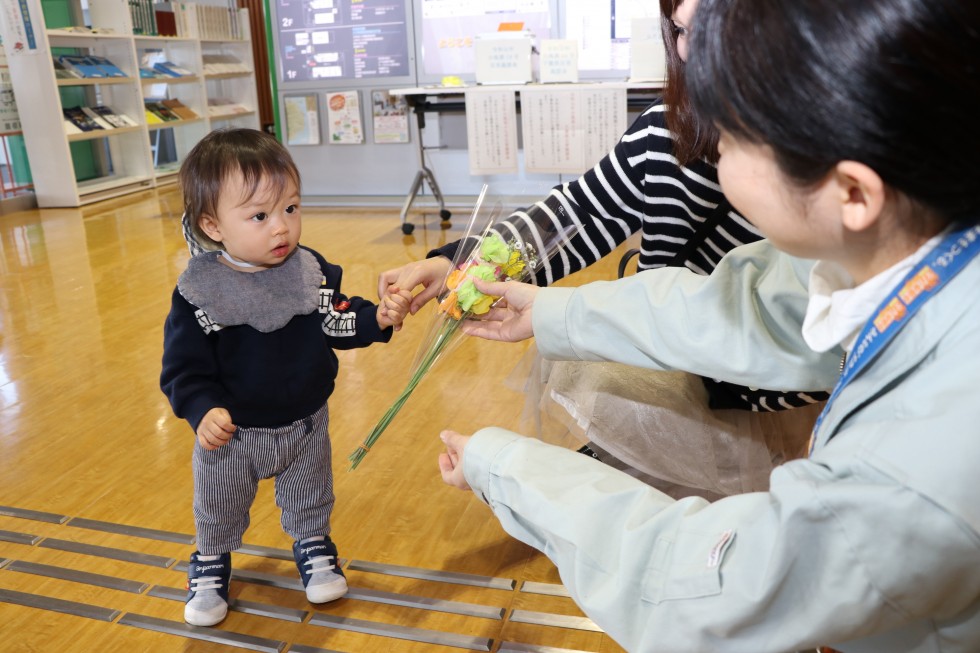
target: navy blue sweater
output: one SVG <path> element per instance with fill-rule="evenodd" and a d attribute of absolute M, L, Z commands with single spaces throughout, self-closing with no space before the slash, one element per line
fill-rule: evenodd
<path fill-rule="evenodd" d="M 360 297 L 347 297 L 341 294 L 342 269 L 308 248 L 303 248 L 314 255 L 323 273 L 324 284 L 309 291 L 319 294 L 316 308 L 308 314 L 296 315 L 279 329 L 264 333 L 246 324 L 217 327 L 175 288 L 164 330 L 164 347 L 161 386 L 177 416 L 186 419 L 194 430 L 207 412 L 216 407 L 227 408 L 235 425 L 268 427 L 284 425 L 311 415 L 323 405 L 333 391 L 339 361 L 333 349 L 352 349 L 390 340 L 393 329 L 380 329 L 377 320 L 377 305 Z"/>

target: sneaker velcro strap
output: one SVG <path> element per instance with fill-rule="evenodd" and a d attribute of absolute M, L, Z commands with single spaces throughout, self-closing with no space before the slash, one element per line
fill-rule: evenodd
<path fill-rule="evenodd" d="M 309 573 L 315 573 L 329 571 L 333 570 L 336 566 L 333 561 L 335 560 L 335 556 L 317 556 L 311 558 L 303 563 L 309 567 Z"/>
<path fill-rule="evenodd" d="M 189 581 L 190 586 L 188 589 L 194 592 L 213 589 L 214 590 L 219 590 L 223 589 L 223 585 L 219 576 L 208 576 L 206 577 L 200 577 L 190 578 Z"/>

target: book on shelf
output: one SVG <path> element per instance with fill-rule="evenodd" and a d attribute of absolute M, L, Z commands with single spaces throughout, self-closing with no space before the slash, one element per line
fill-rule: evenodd
<path fill-rule="evenodd" d="M 200 117 L 191 109 L 185 105 L 178 99 L 169 99 L 161 101 L 161 104 L 182 120 L 192 120 Z"/>
<path fill-rule="evenodd" d="M 81 131 L 86 132 L 104 129 L 101 124 L 88 115 L 80 105 L 75 107 L 67 108 L 63 109 L 63 116 Z"/>
<path fill-rule="evenodd" d="M 82 78 L 95 78 L 128 77 L 125 73 L 105 57 L 93 55 L 61 55 L 58 59 L 59 63 L 67 70 Z"/>
<path fill-rule="evenodd" d="M 164 123 L 164 120 L 158 115 L 152 111 L 151 111 L 149 107 L 145 107 L 145 117 L 147 124 L 159 124 Z"/>
<path fill-rule="evenodd" d="M 169 61 L 161 61 L 153 65 L 153 70 L 165 76 L 174 77 L 181 77 L 194 75 L 191 71 Z"/>
<path fill-rule="evenodd" d="M 246 113 L 249 111 L 246 107 L 227 98 L 217 97 L 212 97 L 208 99 L 208 114 L 212 117 L 216 117 Z"/>
<path fill-rule="evenodd" d="M 146 109 L 160 118 L 163 122 L 177 121 L 182 119 L 161 101 L 147 101 L 145 104 Z"/>
<path fill-rule="evenodd" d="M 247 73 L 251 73 L 251 68 L 247 65 L 232 55 L 224 54 L 216 54 L 204 53 L 202 56 L 203 69 L 205 74 Z"/>
<path fill-rule="evenodd" d="M 235 0 L 228 0 L 224 6 L 191 2 L 172 2 L 175 26 L 178 36 L 211 40 L 238 40 L 243 38 L 242 24 L 247 10 L 238 8 Z"/>
<path fill-rule="evenodd" d="M 109 107 L 101 105 L 90 107 L 83 107 L 83 111 L 87 114 L 93 117 L 97 117 L 107 123 L 113 128 L 117 128 L 138 126 L 137 122 L 125 114 L 118 113 Z"/>
<path fill-rule="evenodd" d="M 162 49 L 156 48 L 141 49 L 138 53 L 138 64 L 141 78 L 164 78 L 168 75 L 155 68 L 156 64 L 166 61 L 166 54 Z"/>
<path fill-rule="evenodd" d="M 153 6 L 158 35 L 174 37 L 178 36 L 176 27 L 174 11 L 172 3 L 168 0 L 157 0 Z"/>
<path fill-rule="evenodd" d="M 103 56 L 93 55 L 88 55 L 86 58 L 89 64 L 94 65 L 104 72 L 107 77 L 127 77 L 126 73 L 124 72 L 114 64 L 107 58 Z"/>
<path fill-rule="evenodd" d="M 153 0 L 128 0 L 132 22 L 134 34 L 155 36 L 158 35 L 156 13 L 153 4 Z"/>
<path fill-rule="evenodd" d="M 91 107 L 80 107 L 85 114 L 87 116 L 104 130 L 110 130 L 116 127 L 104 117 L 93 111 Z"/>
<path fill-rule="evenodd" d="M 57 28 L 57 32 L 63 32 L 93 36 L 98 35 L 113 35 L 117 34 L 116 30 L 111 27 L 93 27 L 81 25 L 71 25 Z"/>
<path fill-rule="evenodd" d="M 58 60 L 65 68 L 74 72 L 80 77 L 85 78 L 103 78 L 107 77 L 107 73 L 94 63 L 90 62 L 87 55 L 61 55 Z"/>
<path fill-rule="evenodd" d="M 76 135 L 84 132 L 76 125 L 66 116 L 63 121 L 64 130 L 66 135 Z"/>
<path fill-rule="evenodd" d="M 67 68 L 57 59 L 53 57 L 52 61 L 55 72 L 56 79 L 76 79 L 81 77 L 76 71 Z"/>
<path fill-rule="evenodd" d="M 75 134 L 89 131 L 102 130 L 110 130 L 118 128 L 138 126 L 138 123 L 128 116 L 124 114 L 117 113 L 109 107 L 102 105 L 95 106 L 78 106 L 64 109 L 63 113 L 66 124 L 65 129 L 67 134 Z"/>

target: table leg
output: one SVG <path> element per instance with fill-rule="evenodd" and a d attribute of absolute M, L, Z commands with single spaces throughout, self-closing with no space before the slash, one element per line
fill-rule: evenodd
<path fill-rule="evenodd" d="M 408 221 L 408 213 L 417 196 L 423 189 L 423 184 L 427 183 L 439 206 L 439 214 L 442 222 L 440 226 L 444 229 L 449 228 L 450 224 L 451 212 L 446 209 L 444 199 L 433 172 L 425 164 L 425 147 L 422 141 L 422 135 L 425 123 L 424 115 L 427 104 L 424 98 L 411 100 L 417 119 L 417 136 L 419 167 L 405 200 L 400 216 L 401 220 L 401 227 L 403 234 L 408 235 L 414 231 L 414 225 Z"/>

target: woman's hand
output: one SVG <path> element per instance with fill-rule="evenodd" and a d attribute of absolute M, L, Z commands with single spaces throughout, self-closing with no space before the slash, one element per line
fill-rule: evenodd
<path fill-rule="evenodd" d="M 424 289 L 414 296 L 409 310 L 412 315 L 416 314 L 426 303 L 437 296 L 443 289 L 443 283 L 453 263 L 443 255 L 430 258 L 406 264 L 400 267 L 383 272 L 379 275 L 378 288 L 378 295 L 379 299 L 388 294 L 391 286 L 412 292 L 420 284 Z"/>
<path fill-rule="evenodd" d="M 534 285 L 514 281 L 502 282 L 485 282 L 478 279 L 473 279 L 476 288 L 484 294 L 501 297 L 495 306 L 479 320 L 466 320 L 462 326 L 465 333 L 490 340 L 517 342 L 534 336 L 531 318 L 533 303 L 540 288 Z"/>
<path fill-rule="evenodd" d="M 462 490 L 470 489 L 463 472 L 463 463 L 465 448 L 471 437 L 461 435 L 455 431 L 445 430 L 440 435 L 440 439 L 446 444 L 446 452 L 439 455 L 438 463 L 444 483 Z"/>

